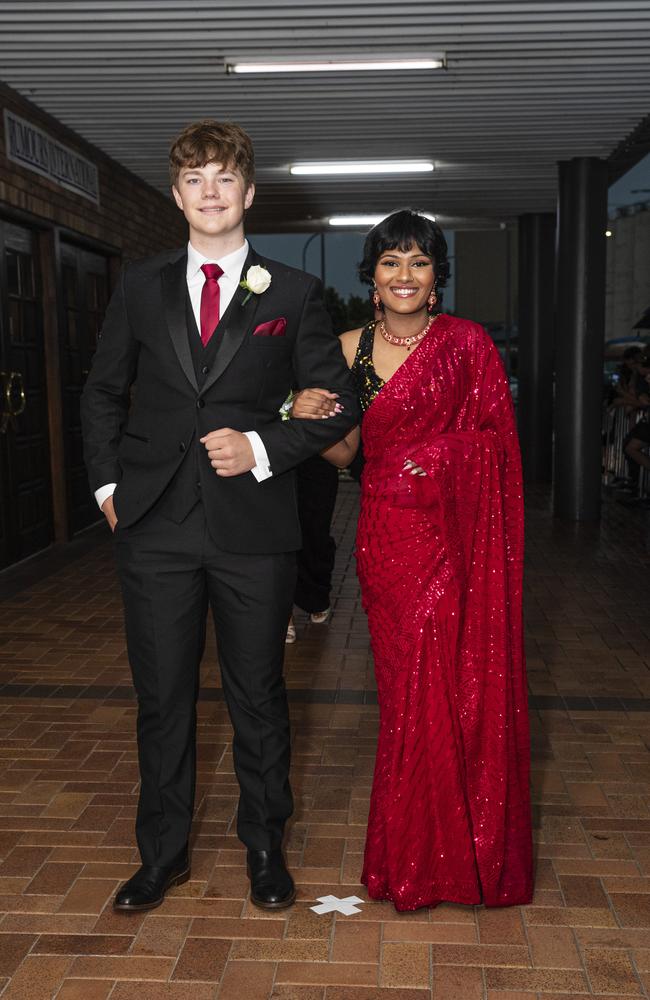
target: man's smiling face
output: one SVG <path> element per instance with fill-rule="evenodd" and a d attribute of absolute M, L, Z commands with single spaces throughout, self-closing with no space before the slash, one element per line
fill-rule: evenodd
<path fill-rule="evenodd" d="M 227 243 L 239 239 L 239 246 L 243 237 L 243 222 L 245 210 L 252 204 L 255 191 L 254 185 L 247 186 L 239 169 L 227 167 L 218 162 L 210 162 L 201 167 L 182 167 L 176 184 L 172 189 L 176 203 L 183 212 L 189 224 L 192 244 L 215 240 Z"/>

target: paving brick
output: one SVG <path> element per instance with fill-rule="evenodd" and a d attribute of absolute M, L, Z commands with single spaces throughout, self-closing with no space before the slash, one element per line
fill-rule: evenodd
<path fill-rule="evenodd" d="M 229 962 L 223 975 L 217 995 L 218 1000 L 268 1000 L 273 991 L 273 983 L 275 975 L 275 966 L 272 962 L 250 961 Z"/>
<path fill-rule="evenodd" d="M 171 977 L 175 980 L 193 981 L 219 982 L 223 973 L 231 947 L 231 941 L 210 939 L 186 938 Z"/>
<path fill-rule="evenodd" d="M 325 987 L 315 986 L 300 986 L 293 984 L 276 984 L 273 989 L 271 995 L 270 1000 L 325 1000 L 326 991 Z M 355 1000 L 359 991 L 356 987 L 354 993 Z"/>
<path fill-rule="evenodd" d="M 32 954 L 90 955 L 122 955 L 128 953 L 134 940 L 129 936 L 115 936 L 91 934 L 42 934 L 32 947 Z"/>
<path fill-rule="evenodd" d="M 24 889 L 27 894 L 64 895 L 74 884 L 83 867 L 79 864 L 69 863 L 47 863 L 42 866 L 37 874 Z"/>
<path fill-rule="evenodd" d="M 531 953 L 532 963 L 535 968 L 582 969 L 582 962 L 579 955 L 574 932 L 571 928 L 559 926 L 532 926 L 527 929 Z"/>
<path fill-rule="evenodd" d="M 433 973 L 433 987 L 432 994 L 433 1000 L 484 1000 L 484 974 L 480 968 L 452 968 L 448 966 L 434 966 Z"/>
<path fill-rule="evenodd" d="M 419 943 L 397 943 L 387 942 L 382 948 L 380 980 L 382 986 L 391 987 L 413 987 L 426 988 L 431 986 L 430 948 L 426 945 Z"/>
<path fill-rule="evenodd" d="M 174 960 L 166 958 L 154 958 L 124 955 L 117 957 L 92 957 L 88 956 L 75 958 L 71 964 L 69 974 L 70 978 L 79 978 L 144 981 L 149 980 L 167 981 L 174 967 Z"/>
<path fill-rule="evenodd" d="M 284 939 L 286 940 L 241 940 L 233 942 L 231 955 L 232 959 L 241 959 L 286 962 L 295 962 L 299 961 L 310 962 L 326 961 L 329 953 L 329 942 L 321 940 Z"/>
<path fill-rule="evenodd" d="M 521 915 L 520 908 L 506 909 L 482 909 L 477 912 L 478 931 L 480 943 L 485 945 L 497 944 L 526 945 L 525 931 Z"/>
<path fill-rule="evenodd" d="M 187 983 L 177 983 L 141 980 L 136 983 L 130 982 L 116 982 L 109 1000 L 188 1000 L 188 990 Z M 214 1000 L 215 994 L 215 984 L 193 982 L 191 988 L 191 1000 Z M 243 996 L 240 1000 L 244 1000 Z"/>
<path fill-rule="evenodd" d="M 347 988 L 329 986 L 325 991 L 325 1000 L 430 1000 L 430 990 L 382 988 L 373 989 L 356 987 L 352 992 Z"/>
<path fill-rule="evenodd" d="M 608 994 L 641 996 L 644 992 L 628 955 L 619 950 L 600 948 L 598 949 L 585 949 L 585 966 L 594 994 Z"/>
<path fill-rule="evenodd" d="M 55 995 L 70 966 L 70 958 L 61 956 L 28 956 L 13 976 L 2 995 L 5 1000 L 48 1000 Z"/>
<path fill-rule="evenodd" d="M 364 962 L 380 962 L 380 953 L 381 927 L 377 922 L 365 922 L 361 921 L 347 922 L 338 919 L 336 924 L 333 943 L 330 955 L 332 961 L 339 962 L 356 962 L 362 957 Z"/>
<path fill-rule="evenodd" d="M 60 912 L 98 914 L 102 911 L 107 902 L 115 893 L 117 886 L 117 880 L 106 880 L 78 878 L 60 904 Z"/>
<path fill-rule="evenodd" d="M 535 990 L 543 994 L 553 991 L 567 994 L 588 992 L 589 987 L 584 973 L 577 971 L 531 969 L 527 970 L 513 969 L 486 969 L 485 976 L 488 991 L 493 988 L 500 989 L 510 989 L 522 991 L 529 990 Z"/>
<path fill-rule="evenodd" d="M 114 986 L 113 981 L 80 979 L 65 979 L 59 991 L 56 995 L 56 1000 L 106 1000 Z"/>
<path fill-rule="evenodd" d="M 284 962 L 278 964 L 276 975 L 276 984 L 357 986 L 377 985 L 378 969 L 376 965 L 365 963 L 344 963 L 322 962 L 312 963 L 304 962 L 298 963 Z"/>
<path fill-rule="evenodd" d="M 7 977 L 12 976 L 37 939 L 35 935 L 23 933 L 0 933 L 0 976 Z"/>

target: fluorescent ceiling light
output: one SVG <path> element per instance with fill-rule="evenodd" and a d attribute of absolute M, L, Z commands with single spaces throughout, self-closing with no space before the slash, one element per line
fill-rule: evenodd
<path fill-rule="evenodd" d="M 358 227 L 375 226 L 385 219 L 390 213 L 379 215 L 350 215 L 334 216 L 329 218 L 328 222 L 330 226 L 345 226 Z M 427 213 L 417 213 L 430 220 L 435 222 L 435 216 Z"/>
<path fill-rule="evenodd" d="M 397 173 L 414 173 L 433 172 L 434 164 L 429 161 L 394 161 L 357 161 L 317 162 L 291 165 L 290 170 L 291 175 L 359 175 Z"/>
<path fill-rule="evenodd" d="M 445 67 L 445 53 L 434 53 L 427 56 L 382 56 L 347 58 L 336 57 L 317 60 L 275 60 L 264 62 L 237 62 L 225 64 L 226 72 L 234 74 L 273 73 L 282 73 L 376 71 L 439 69 Z"/>

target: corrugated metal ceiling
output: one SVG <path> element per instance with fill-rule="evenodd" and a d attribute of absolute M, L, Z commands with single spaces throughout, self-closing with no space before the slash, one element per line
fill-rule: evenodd
<path fill-rule="evenodd" d="M 251 132 L 258 158 L 258 195 L 249 226 L 256 231 L 305 230 L 333 213 L 385 211 L 409 203 L 437 214 L 448 226 L 503 222 L 525 211 L 554 210 L 557 161 L 579 155 L 607 156 L 650 110 L 650 0 L 527 2 L 479 0 L 381 2 L 377 0 L 284 2 L 134 0 L 9 3 L 0 0 L 0 78 L 155 186 L 166 190 L 166 154 L 170 138 L 187 122 L 206 116 L 235 119 Z M 419 54 L 445 51 L 448 69 L 439 71 L 248 76 L 226 76 L 223 61 L 286 55 L 296 59 L 359 54 Z M 290 162 L 308 159 L 378 159 L 399 156 L 436 161 L 434 174 L 408 177 L 312 179 L 288 176 Z"/>

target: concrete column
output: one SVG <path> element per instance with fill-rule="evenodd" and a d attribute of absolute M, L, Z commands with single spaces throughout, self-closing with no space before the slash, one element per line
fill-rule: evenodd
<path fill-rule="evenodd" d="M 518 422 L 525 482 L 550 482 L 552 474 L 553 408 L 553 370 L 554 336 L 553 324 L 555 256 L 555 216 L 550 213 L 523 214 L 519 220 L 519 336 L 517 373 L 519 382 L 518 401 Z"/>
<path fill-rule="evenodd" d="M 576 521 L 595 521 L 600 517 L 602 376 L 604 329 L 607 198 L 607 167 L 604 161 L 591 157 L 581 157 L 559 164 L 559 183 L 556 273 L 556 365 L 554 477 L 554 514 L 560 518 Z"/>

